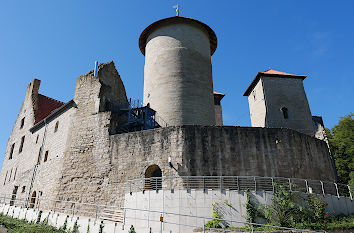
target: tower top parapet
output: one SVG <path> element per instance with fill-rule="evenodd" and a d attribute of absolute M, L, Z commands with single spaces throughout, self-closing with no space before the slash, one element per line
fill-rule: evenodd
<path fill-rule="evenodd" d="M 139 38 L 139 47 L 141 52 L 145 57 L 145 50 L 147 39 L 151 32 L 160 26 L 168 24 L 179 23 L 195 23 L 201 25 L 207 32 L 209 36 L 210 44 L 210 52 L 212 56 L 217 47 L 217 38 L 215 33 L 209 26 L 202 22 L 192 18 L 178 16 L 174 16 L 174 17 L 165 18 L 157 21 L 151 24 L 146 28 L 144 30 L 141 34 Z"/>

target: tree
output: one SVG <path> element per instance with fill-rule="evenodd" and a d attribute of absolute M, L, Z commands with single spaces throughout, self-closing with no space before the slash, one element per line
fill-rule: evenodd
<path fill-rule="evenodd" d="M 326 129 L 327 134 L 331 151 L 335 158 L 335 162 L 337 170 L 338 176 L 338 182 L 350 185 L 353 190 L 354 186 L 354 118 L 354 112 L 341 118 L 337 125 L 336 125 L 330 130 Z"/>

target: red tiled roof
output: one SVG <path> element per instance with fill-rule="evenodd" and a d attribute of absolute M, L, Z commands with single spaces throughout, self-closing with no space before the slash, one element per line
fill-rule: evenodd
<path fill-rule="evenodd" d="M 64 105 L 65 103 L 54 99 L 40 94 L 38 94 L 38 107 L 39 111 L 37 115 L 36 113 L 35 120 L 35 124 L 36 124 L 45 118 L 49 115 L 55 110 Z"/>
<path fill-rule="evenodd" d="M 216 95 L 226 96 L 225 95 L 224 93 L 215 92 L 214 90 L 213 94 Z"/>
<path fill-rule="evenodd" d="M 248 96 L 258 82 L 260 78 L 260 76 L 277 77 L 295 78 L 299 78 L 303 80 L 308 76 L 304 75 L 296 75 L 279 71 L 269 69 L 263 72 L 259 72 L 247 89 L 244 94 L 244 96 Z"/>
<path fill-rule="evenodd" d="M 270 69 L 267 70 L 263 72 L 259 72 L 262 74 L 272 74 L 286 76 L 305 76 L 303 75 L 296 75 L 292 74 L 279 71 Z"/>

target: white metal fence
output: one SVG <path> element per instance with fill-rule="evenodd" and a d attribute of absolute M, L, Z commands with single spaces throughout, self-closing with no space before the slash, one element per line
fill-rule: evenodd
<path fill-rule="evenodd" d="M 317 232 L 311 230 L 290 228 L 263 224 L 243 222 L 231 219 L 214 218 L 169 212 L 165 211 L 151 210 L 132 208 L 127 208 L 116 206 L 99 205 L 97 204 L 76 202 L 59 200 L 39 199 L 32 200 L 33 205 L 29 208 L 26 205 L 26 200 L 17 198 L 16 195 L 7 196 L 5 195 L 0 195 L 0 205 L 2 204 L 9 205 L 13 207 L 20 207 L 27 212 L 27 210 L 32 208 L 35 209 L 38 216 L 39 210 L 51 213 L 62 213 L 66 215 L 77 216 L 88 216 L 97 219 L 103 220 L 102 216 L 105 209 L 114 209 L 122 211 L 123 215 L 123 219 L 120 223 L 123 230 L 129 228 L 131 223 L 129 220 L 134 220 L 145 221 L 149 223 L 147 229 L 158 229 L 162 232 L 166 232 L 162 229 L 169 229 L 169 227 L 178 226 L 174 231 L 168 230 L 168 232 L 185 232 L 185 230 L 193 229 L 193 232 L 205 232 L 209 230 L 222 230 L 222 232 L 242 232 L 249 231 L 253 232 L 258 227 L 265 227 L 271 230 L 281 230 L 303 232 Z M 0 211 L 3 214 L 19 218 L 21 214 L 19 211 L 16 217 L 15 213 L 15 209 L 2 207 Z M 217 220 L 221 223 L 222 229 L 218 228 L 216 229 L 205 227 L 206 223 L 211 220 Z M 146 217 L 134 217 L 134 212 L 147 213 Z M 245 227 L 236 228 L 232 227 L 235 224 L 242 225 Z M 175 221 L 181 217 L 187 221 Z M 161 217 L 155 218 L 151 218 L 152 215 Z M 189 221 L 185 219 L 193 219 L 193 221 Z M 199 224 L 194 224 L 193 222 L 199 222 Z M 139 229 L 139 225 L 134 227 Z M 117 223 L 111 222 L 116 225 L 117 227 Z M 87 222 L 91 222 L 89 218 Z"/>
<path fill-rule="evenodd" d="M 245 176 L 173 176 L 171 177 L 155 177 L 129 180 L 126 184 L 125 189 L 127 193 L 138 192 L 146 190 L 151 190 L 186 189 L 217 189 L 224 190 L 222 189 L 243 191 L 247 190 L 254 191 L 274 191 L 277 185 L 282 185 L 290 191 L 297 191 L 305 193 L 313 193 L 325 195 L 328 194 L 337 196 L 338 198 L 343 197 L 350 197 L 353 201 L 353 196 L 349 185 L 341 184 L 327 181 L 293 178 L 271 177 Z"/>

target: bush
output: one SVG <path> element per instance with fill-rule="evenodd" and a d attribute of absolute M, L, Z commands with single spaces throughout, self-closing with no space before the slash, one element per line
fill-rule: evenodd
<path fill-rule="evenodd" d="M 13 218 L 0 214 L 0 225 L 4 225 L 8 230 L 9 233 L 25 233 L 23 232 L 30 233 L 46 233 L 50 232 L 57 233 L 65 233 L 65 231 L 57 229 L 57 228 L 43 224 L 38 224 L 30 223 L 25 220 L 21 219 L 17 219 Z"/>
<path fill-rule="evenodd" d="M 220 215 L 218 214 L 216 210 L 216 206 L 217 202 L 214 202 L 212 205 L 212 217 L 213 219 L 209 221 L 205 224 L 205 227 L 210 228 L 222 228 L 222 226 L 220 224 L 220 220 L 217 219 L 220 219 Z"/>

